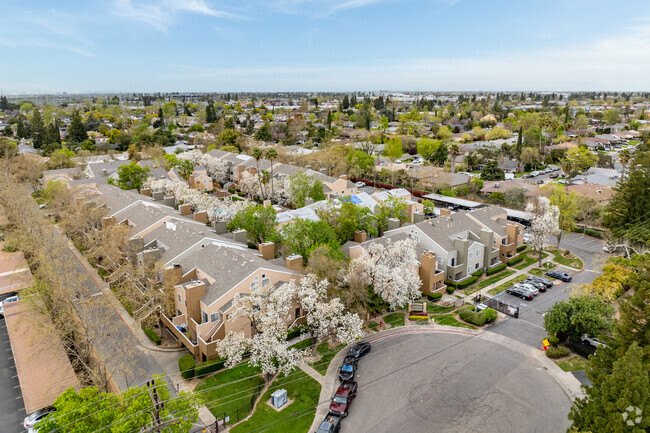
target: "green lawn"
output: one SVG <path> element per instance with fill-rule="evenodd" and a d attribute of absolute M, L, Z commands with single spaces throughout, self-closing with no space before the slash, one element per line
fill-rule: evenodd
<path fill-rule="evenodd" d="M 262 398 L 250 419 L 229 430 L 233 433 L 245 433 L 253 431 L 263 431 L 267 433 L 282 433 L 286 432 L 299 433 L 307 433 L 312 423 L 321 388 L 318 382 L 300 370 L 295 370 L 286 377 L 279 377 L 272 384 Z M 289 399 L 294 401 L 278 412 L 266 403 L 270 398 L 271 394 L 278 389 L 286 389 Z"/>
<path fill-rule="evenodd" d="M 334 348 L 330 348 L 328 342 L 323 342 L 317 346 L 317 351 L 321 356 L 320 360 L 310 364 L 314 369 L 324 376 L 332 360 L 337 353 L 345 347 L 345 344 L 341 344 Z"/>
<path fill-rule="evenodd" d="M 465 328 L 472 329 L 478 329 L 471 325 L 460 322 L 455 318 L 455 313 L 450 314 L 443 315 L 441 316 L 437 316 L 434 318 L 435 322 L 441 325 L 448 326 L 452 326 Z"/>
<path fill-rule="evenodd" d="M 574 356 L 565 360 L 559 361 L 555 361 L 558 366 L 565 372 L 585 370 L 589 363 L 588 360 L 578 356 Z"/>
<path fill-rule="evenodd" d="M 529 277 L 526 275 L 519 275 L 513 279 L 498 286 L 494 288 L 489 290 L 488 293 L 489 294 L 493 296 L 498 294 L 504 291 L 511 286 Z"/>
<path fill-rule="evenodd" d="M 553 260 L 558 263 L 575 269 L 581 269 L 583 265 L 582 261 L 579 258 L 572 254 L 568 257 L 566 257 L 562 254 L 567 250 L 559 250 L 553 247 L 547 247 L 547 250 L 553 254 Z"/>
<path fill-rule="evenodd" d="M 394 312 L 387 315 L 383 317 L 383 319 L 384 323 L 389 324 L 393 327 L 405 326 L 405 314 L 403 313 Z"/>
<path fill-rule="evenodd" d="M 372 321 L 371 320 L 368 324 L 368 327 L 375 332 L 377 332 L 379 327 L 379 326 L 378 322 Z"/>
<path fill-rule="evenodd" d="M 301 350 L 306 349 L 310 349 L 311 347 L 311 340 L 310 338 L 306 338 L 306 339 L 294 344 L 288 347 L 293 348 L 295 348 Z"/>
<path fill-rule="evenodd" d="M 201 381 L 196 387 L 194 392 L 205 404 L 215 417 L 222 419 L 226 416 L 230 416 L 231 422 L 235 422 L 246 417 L 250 412 L 253 404 L 265 382 L 259 368 L 244 363 L 229 369 L 224 370 Z"/>
<path fill-rule="evenodd" d="M 506 278 L 516 273 L 516 271 L 514 270 L 507 270 L 495 275 L 490 277 L 486 279 L 478 284 L 478 290 L 482 289 L 496 282 Z M 465 292 L 468 294 L 474 292 Z"/>
<path fill-rule="evenodd" d="M 438 314 L 445 313 L 453 309 L 453 307 L 442 306 L 434 304 L 427 302 L 427 312 L 430 314 Z"/>
<path fill-rule="evenodd" d="M 530 252 L 524 256 L 524 257 L 523 261 L 519 264 L 515 266 L 513 267 L 518 270 L 522 270 L 539 260 L 538 255 L 538 253 Z M 542 254 L 542 258 L 547 258 L 548 254 L 544 252 Z"/>
<path fill-rule="evenodd" d="M 548 270 L 555 268 L 557 266 L 553 263 L 549 262 L 545 262 L 543 266 L 544 266 L 544 270 L 536 267 L 532 268 L 529 270 L 529 274 L 537 276 L 542 276 Z"/>

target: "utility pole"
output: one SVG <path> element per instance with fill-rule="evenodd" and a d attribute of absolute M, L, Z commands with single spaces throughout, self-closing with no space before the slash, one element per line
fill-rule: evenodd
<path fill-rule="evenodd" d="M 154 426 L 142 431 L 141 433 L 152 433 L 154 432 L 161 433 L 165 427 L 178 423 L 181 420 L 177 418 L 173 418 L 163 422 L 161 422 L 160 413 L 161 410 L 164 410 L 164 403 L 160 399 L 157 390 L 155 386 L 155 382 L 152 380 L 146 383 L 149 394 L 153 404 L 152 414 Z"/>

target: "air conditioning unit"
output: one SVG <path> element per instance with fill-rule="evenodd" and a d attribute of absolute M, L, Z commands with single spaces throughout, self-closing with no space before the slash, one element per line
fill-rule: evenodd
<path fill-rule="evenodd" d="M 499 183 L 495 183 L 494 187 L 497 188 L 499 188 L 500 184 Z"/>

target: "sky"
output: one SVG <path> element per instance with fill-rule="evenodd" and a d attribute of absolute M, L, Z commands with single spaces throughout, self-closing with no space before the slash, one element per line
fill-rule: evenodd
<path fill-rule="evenodd" d="M 370 91 L 375 90 L 442 91 L 599 90 L 650 91 L 650 0 L 209 0 L 0 0 L 0 93 L 107 92 L 209 91 L 214 92 L 260 91 Z"/>

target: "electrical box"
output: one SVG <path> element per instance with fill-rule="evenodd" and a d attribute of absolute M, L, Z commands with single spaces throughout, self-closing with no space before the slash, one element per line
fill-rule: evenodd
<path fill-rule="evenodd" d="M 279 409 L 284 405 L 286 404 L 287 400 L 287 391 L 284 389 L 280 389 L 271 394 L 271 402 L 274 408 Z"/>

